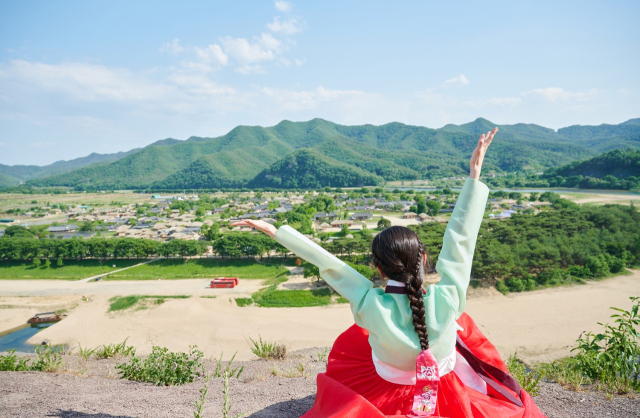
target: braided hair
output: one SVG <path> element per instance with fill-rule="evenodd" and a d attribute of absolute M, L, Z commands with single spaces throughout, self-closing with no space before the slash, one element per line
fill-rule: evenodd
<path fill-rule="evenodd" d="M 405 283 L 408 297 L 413 316 L 413 324 L 420 341 L 421 349 L 426 351 L 429 347 L 428 334 L 426 325 L 425 310 L 423 295 L 423 278 L 425 266 L 423 259 L 425 252 L 424 246 L 415 232 L 406 227 L 398 226 L 391 226 L 376 235 L 372 243 L 372 264 L 383 272 L 389 279 Z"/>

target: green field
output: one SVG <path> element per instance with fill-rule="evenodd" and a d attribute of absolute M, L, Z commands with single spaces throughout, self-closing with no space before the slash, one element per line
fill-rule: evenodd
<path fill-rule="evenodd" d="M 247 259 L 237 260 L 201 259 L 185 261 L 181 259 L 172 259 L 158 261 L 108 275 L 104 280 L 147 280 L 170 279 L 209 278 L 221 276 L 239 277 L 245 279 L 270 279 L 269 285 L 287 280 L 289 272 L 282 264 L 287 263 L 292 264 L 292 260 L 272 262 L 266 261 L 262 263 Z M 103 262 L 103 266 L 96 260 L 65 260 L 62 267 L 56 267 L 56 260 L 52 260 L 52 265 L 47 268 L 43 266 L 35 268 L 29 263 L 8 261 L 0 262 L 0 279 L 15 280 L 45 279 L 66 280 L 79 280 L 131 266 L 142 262 L 145 260 L 108 260 Z"/>
<path fill-rule="evenodd" d="M 160 260 L 131 269 L 109 275 L 108 280 L 146 280 L 169 279 L 208 278 L 214 278 L 220 276 L 238 277 L 244 279 L 263 279 L 286 278 L 290 272 L 283 266 L 281 261 L 273 262 L 264 261 L 262 264 L 250 259 L 234 260 L 206 259 L 193 259 L 186 262 L 181 259 L 170 259 L 168 260 Z"/>
<path fill-rule="evenodd" d="M 51 260 L 52 265 L 48 268 L 43 265 L 39 267 L 35 268 L 29 263 L 9 261 L 0 262 L 0 279 L 11 280 L 47 279 L 62 280 L 78 280 L 123 268 L 137 264 L 141 262 L 140 260 L 106 260 L 101 267 L 99 260 L 64 260 L 64 266 L 60 267 L 56 267 L 56 260 Z M 116 268 L 112 268 L 115 264 Z"/>

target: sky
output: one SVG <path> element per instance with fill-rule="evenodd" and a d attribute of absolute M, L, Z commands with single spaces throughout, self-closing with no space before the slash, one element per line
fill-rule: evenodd
<path fill-rule="evenodd" d="M 125 151 L 166 138 L 213 137 L 222 135 L 239 125 L 273 126 L 282 120 L 303 121 L 318 117 L 342 124 L 383 124 L 394 121 L 433 128 L 470 122 L 481 116 L 498 124 L 532 123 L 556 129 L 572 125 L 616 124 L 640 116 L 640 2 L 634 1 L 440 1 L 428 0 L 395 2 L 370 0 L 314 1 L 144 1 L 0 0 L 0 164 L 48 164 L 96 153 Z"/>

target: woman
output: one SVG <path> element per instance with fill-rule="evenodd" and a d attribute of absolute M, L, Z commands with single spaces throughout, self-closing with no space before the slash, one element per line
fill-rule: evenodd
<path fill-rule="evenodd" d="M 304 418 L 348 417 L 437 416 L 457 418 L 499 417 L 520 418 L 544 417 L 527 394 L 509 375 L 497 351 L 464 312 L 474 250 L 489 191 L 479 178 L 485 153 L 498 129 L 481 136 L 471 159 L 470 176 L 465 182 L 443 238 L 443 245 L 436 268 L 442 280 L 423 291 L 423 275 L 428 264 L 425 249 L 416 234 L 408 228 L 393 226 L 376 235 L 372 244 L 372 262 L 383 277 L 389 279 L 386 289 L 374 288 L 372 283 L 346 264 L 289 226 L 278 228 L 261 221 L 245 220 L 232 225 L 249 225 L 264 232 L 302 258 L 318 266 L 322 278 L 349 301 L 356 324 L 339 336 L 330 352 L 326 373 L 318 375 L 318 391 L 314 405 Z"/>

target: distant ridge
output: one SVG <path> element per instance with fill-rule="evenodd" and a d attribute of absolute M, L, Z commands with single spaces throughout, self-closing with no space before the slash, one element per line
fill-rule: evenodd
<path fill-rule="evenodd" d="M 640 148 L 640 119 L 633 119 L 617 125 L 575 126 L 555 130 L 532 124 L 498 125 L 480 117 L 474 121 L 461 125 L 447 125 L 439 129 L 407 125 L 396 122 L 378 126 L 370 125 L 346 126 L 319 119 L 302 122 L 283 121 L 273 127 L 238 126 L 225 135 L 214 138 L 192 137 L 184 141 L 168 138 L 126 153 L 103 155 L 95 154 L 67 162 L 58 162 L 46 167 L 26 166 L 0 166 L 0 186 L 13 178 L 34 186 L 66 186 L 78 189 L 213 188 L 264 187 L 300 187 L 304 184 L 337 185 L 371 185 L 393 180 L 409 180 L 463 175 L 467 173 L 468 159 L 477 142 L 479 135 L 499 125 L 500 133 L 486 162 L 486 169 L 498 172 L 526 171 L 533 172 L 561 166 L 576 160 L 583 160 L 613 149 Z"/>

